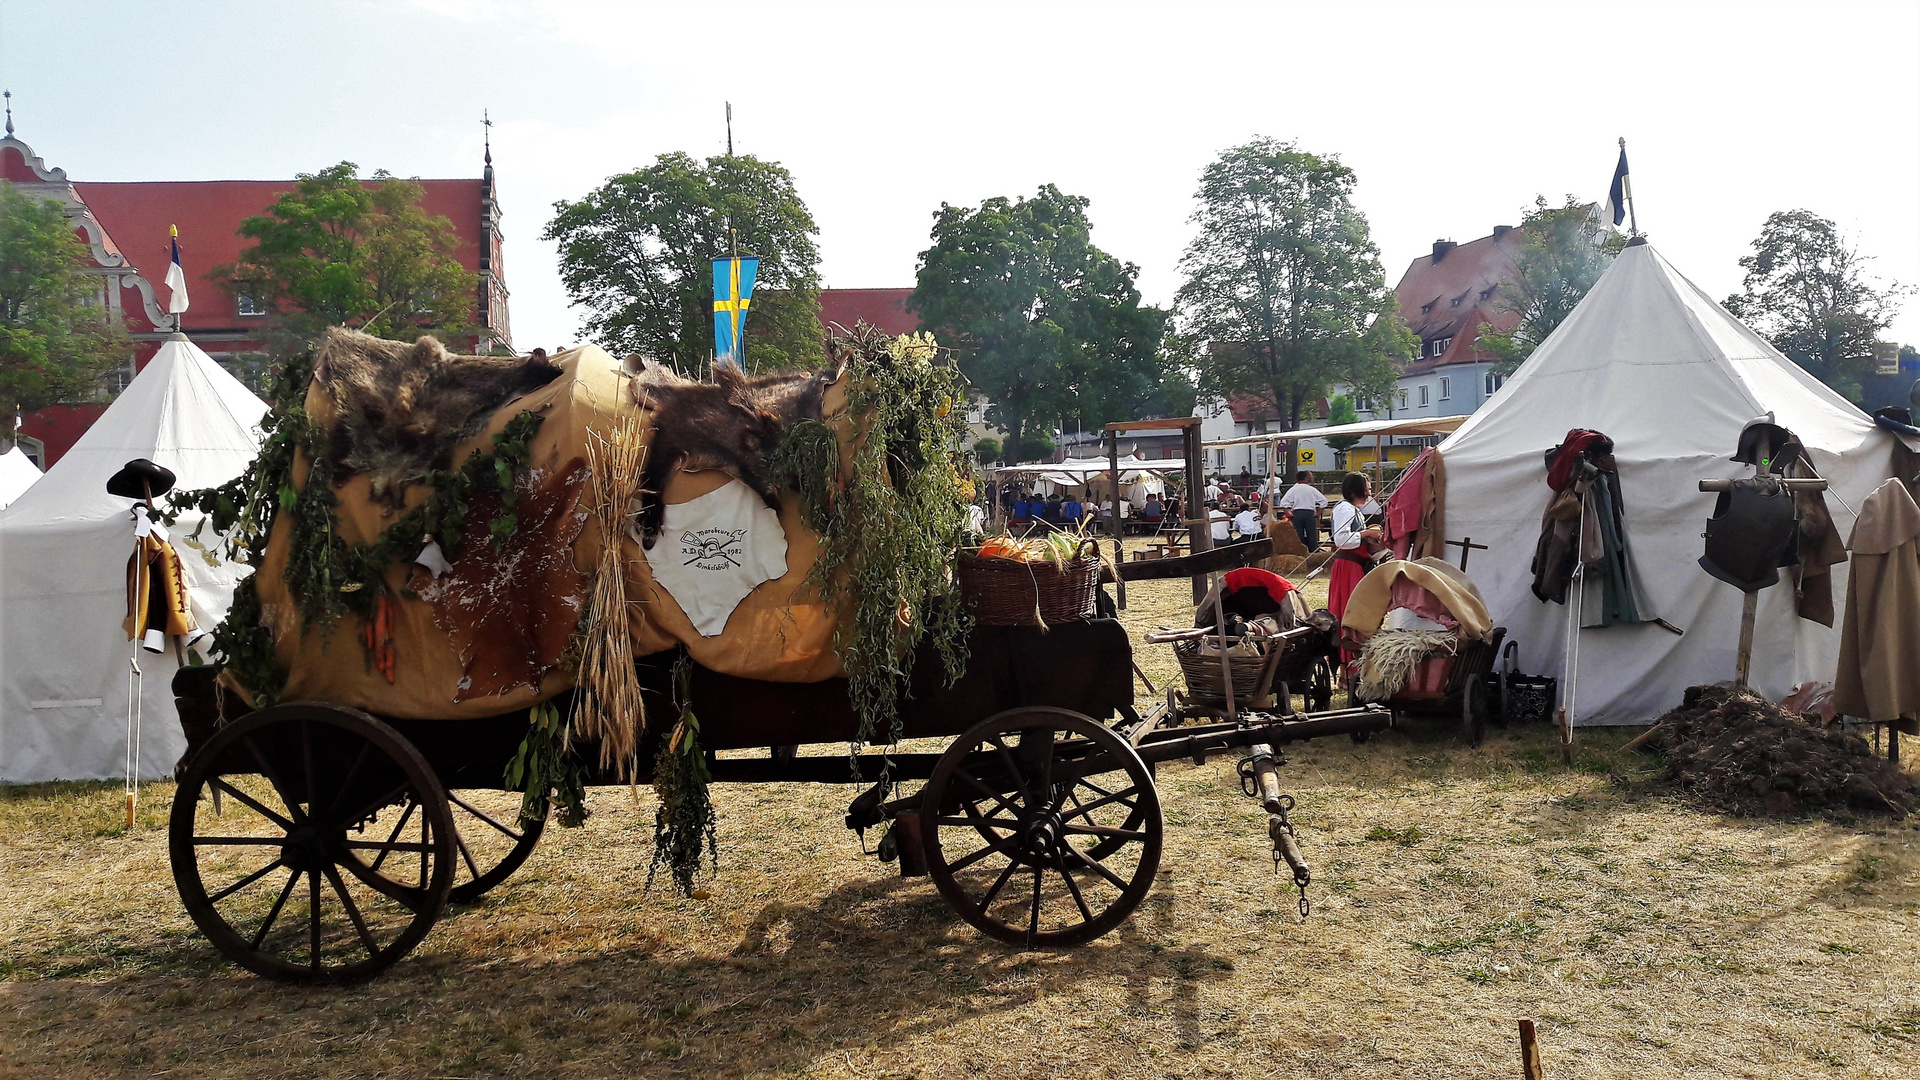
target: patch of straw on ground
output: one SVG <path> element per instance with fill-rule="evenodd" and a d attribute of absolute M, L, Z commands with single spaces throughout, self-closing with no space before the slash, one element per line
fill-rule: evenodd
<path fill-rule="evenodd" d="M 1293 747 L 1284 775 L 1315 877 L 1313 916 L 1302 923 L 1290 883 L 1274 876 L 1259 807 L 1239 795 L 1231 758 L 1161 766 L 1167 853 L 1152 895 L 1122 930 L 1078 950 L 1025 951 L 988 941 L 952 915 L 926 879 L 904 880 L 867 857 L 838 823 L 854 788 L 823 785 L 717 786 L 723 862 L 705 903 L 645 889 L 653 799 L 596 789 L 585 828 L 550 831 L 526 868 L 476 907 L 450 912 L 414 954 L 371 983 L 340 989 L 285 988 L 228 967 L 196 933 L 174 893 L 165 852 L 169 786 L 149 785 L 138 825 L 121 829 L 118 785 L 57 785 L 0 792 L 0 1073 L 11 1076 L 407 1077 L 778 1076 L 851 1077 L 1518 1076 L 1513 1018 L 1536 1018 L 1550 1077 L 1910 1076 L 1919 1041 L 1920 827 L 1726 819 L 1646 793 L 1654 763 L 1616 750 L 1632 732 L 1582 730 L 1575 769 L 1565 769 L 1548 731 L 1498 731 L 1478 751 L 1459 743 L 1450 725 L 1414 721 L 1360 746 L 1343 739 Z M 1131 628 L 1191 619 L 1185 581 L 1129 589 Z M 1141 663 L 1159 686 L 1173 665 L 1143 645 Z"/>

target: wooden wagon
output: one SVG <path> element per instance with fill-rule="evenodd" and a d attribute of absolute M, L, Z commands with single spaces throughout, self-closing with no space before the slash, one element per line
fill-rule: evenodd
<path fill-rule="evenodd" d="M 904 737 L 951 739 L 941 752 L 846 753 L 860 726 L 844 682 L 764 683 L 693 666 L 689 689 L 713 781 L 872 784 L 849 806 L 845 824 L 856 831 L 886 829 L 877 851 L 908 875 L 928 875 L 959 916 L 993 938 L 1027 946 L 1067 946 L 1098 938 L 1123 922 L 1148 892 L 1161 860 L 1164 825 L 1153 765 L 1246 749 L 1270 810 L 1277 863 L 1284 853 L 1302 890 L 1307 879 L 1272 773 L 1277 745 L 1328 735 L 1362 735 L 1390 726 L 1388 711 L 1369 707 L 1322 713 L 1242 712 L 1238 722 L 1173 727 L 1164 704 L 1140 715 L 1133 707 L 1131 644 L 1117 619 L 1099 618 L 1050 628 L 982 627 L 974 631 L 968 668 L 957 684 L 944 685 L 937 659 L 921 656 L 909 682 Z M 364 978 L 392 964 L 419 943 L 451 903 L 470 903 L 508 879 L 532 854 L 546 823 L 517 821 L 518 793 L 503 794 L 505 768 L 528 731 L 529 711 L 455 721 L 391 719 L 324 702 L 290 702 L 243 714 L 236 699 L 218 693 L 206 669 L 185 669 L 175 688 L 185 727 L 198 735 L 181 768 L 168 839 L 174 878 L 189 915 L 220 952 L 250 971 L 288 982 L 335 983 Z M 639 666 L 648 703 L 666 716 L 676 655 L 671 652 L 643 658 Z M 1173 577 L 1177 560 L 1157 560 L 1151 576 Z"/>

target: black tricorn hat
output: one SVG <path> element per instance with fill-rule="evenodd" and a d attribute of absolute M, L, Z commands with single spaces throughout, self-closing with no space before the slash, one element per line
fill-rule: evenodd
<path fill-rule="evenodd" d="M 131 460 L 106 483 L 108 494 L 135 499 L 156 497 L 170 491 L 175 482 L 175 475 L 168 469 L 144 458 Z"/>

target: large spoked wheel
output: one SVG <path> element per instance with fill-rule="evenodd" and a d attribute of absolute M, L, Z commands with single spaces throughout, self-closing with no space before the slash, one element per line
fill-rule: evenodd
<path fill-rule="evenodd" d="M 1153 776 L 1130 745 L 1110 729 L 1078 713 L 1054 708 L 1025 708 L 1002 713 L 977 725 L 945 751 L 922 793 L 922 822 L 929 872 L 942 895 L 964 919 L 988 935 L 1013 944 L 1048 947 L 1080 944 L 1109 932 L 1126 919 L 1148 892 L 1161 858 L 1164 824 Z"/>
<path fill-rule="evenodd" d="M 1470 746 L 1477 747 L 1481 745 L 1486 724 L 1488 704 L 1486 689 L 1480 676 L 1476 674 L 1467 676 L 1462 691 L 1462 715 L 1463 729 Z"/>
<path fill-rule="evenodd" d="M 343 983 L 365 978 L 391 965 L 420 942 L 445 908 L 453 884 L 457 846 L 445 791 L 422 755 L 391 727 L 360 711 L 310 702 L 275 706 L 249 715 L 216 733 L 189 764 L 174 800 L 169 838 L 173 876 L 189 916 L 220 952 L 238 964 L 265 977 L 296 983 Z M 411 803 L 416 812 L 384 829 L 376 824 L 386 810 Z"/>
<path fill-rule="evenodd" d="M 454 881 L 448 902 L 457 905 L 472 904 L 503 882 L 529 859 L 547 825 L 545 818 L 526 826 L 518 820 L 523 796 L 519 792 L 473 789 L 448 790 L 446 797 L 453 826 L 453 840 L 455 848 Z M 419 799 L 410 796 L 397 805 L 384 808 L 365 824 L 366 831 L 378 832 L 381 827 L 404 830 L 421 809 Z M 391 880 L 388 867 L 390 853 L 382 849 L 359 858 L 366 873 L 389 881 L 402 889 L 405 883 Z"/>
<path fill-rule="evenodd" d="M 1333 674 L 1332 663 L 1327 657 L 1321 657 L 1312 665 L 1306 696 L 1308 712 L 1322 712 L 1330 709 L 1333 695 Z"/>

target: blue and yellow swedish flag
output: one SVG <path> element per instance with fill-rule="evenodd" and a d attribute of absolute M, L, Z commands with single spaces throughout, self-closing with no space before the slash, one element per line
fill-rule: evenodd
<path fill-rule="evenodd" d="M 747 317 L 758 265 L 757 256 L 713 260 L 714 292 L 715 355 L 717 362 L 731 362 L 737 367 L 744 368 L 742 332 Z"/>

